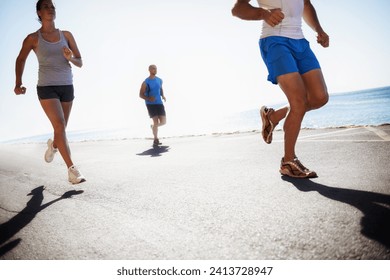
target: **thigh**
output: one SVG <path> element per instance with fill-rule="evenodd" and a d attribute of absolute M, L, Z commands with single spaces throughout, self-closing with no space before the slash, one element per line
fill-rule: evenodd
<path fill-rule="evenodd" d="M 166 116 L 165 115 L 163 116 L 161 115 L 157 118 L 159 119 L 159 123 L 161 124 L 165 124 L 166 122 Z"/>
<path fill-rule="evenodd" d="M 159 123 L 159 117 L 157 116 L 155 116 L 151 118 L 153 122 L 153 124 L 157 126 Z"/>
<path fill-rule="evenodd" d="M 43 109 L 53 126 L 53 127 L 62 124 L 66 125 L 65 124 L 65 118 L 63 108 L 61 102 L 57 99 L 41 99 L 40 102 Z"/>
<path fill-rule="evenodd" d="M 71 111 L 73 103 L 73 101 L 69 102 L 61 102 L 61 106 L 63 111 L 65 123 L 65 125 L 67 125 Z"/>
<path fill-rule="evenodd" d="M 304 82 L 307 94 L 307 99 L 311 110 L 312 109 L 319 107 L 325 104 L 328 100 L 328 95 L 327 88 L 321 69 L 314 69 L 302 75 L 303 82 Z"/>
<path fill-rule="evenodd" d="M 307 97 L 305 84 L 301 76 L 298 72 L 293 72 L 295 73 L 290 73 L 278 76 L 278 83 L 280 87 L 286 96 L 291 108 L 306 106 L 307 101 Z"/>

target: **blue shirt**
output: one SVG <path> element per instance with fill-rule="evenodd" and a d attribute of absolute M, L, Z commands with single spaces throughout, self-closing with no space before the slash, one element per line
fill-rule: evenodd
<path fill-rule="evenodd" d="M 148 77 L 149 78 L 145 79 L 146 86 L 146 90 L 144 94 L 144 95 L 148 97 L 152 97 L 152 95 L 155 99 L 154 102 L 149 102 L 151 101 L 145 100 L 146 105 L 147 104 L 155 104 L 153 105 L 159 104 L 163 104 L 163 102 L 161 96 L 162 81 L 160 78 L 156 77 L 155 77 L 152 79 Z"/>

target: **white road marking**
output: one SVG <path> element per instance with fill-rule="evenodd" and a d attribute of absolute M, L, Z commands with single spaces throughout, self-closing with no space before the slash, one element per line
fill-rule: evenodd
<path fill-rule="evenodd" d="M 377 142 L 390 141 L 390 135 L 384 131 L 377 127 L 368 126 L 366 127 L 354 127 L 343 129 L 336 128 L 338 130 L 329 132 L 312 135 L 300 136 L 298 139 L 299 142 Z M 319 139 L 321 138 L 336 134 L 342 134 L 343 136 L 347 136 L 355 134 L 359 134 L 364 132 L 364 129 L 374 133 L 382 139 L 376 139 L 347 139 Z M 284 142 L 284 140 L 276 140 L 276 139 L 272 142 Z"/>
<path fill-rule="evenodd" d="M 386 132 L 375 127 L 364 127 L 368 130 L 375 133 L 375 134 L 381 138 L 386 141 L 390 141 L 390 134 L 389 136 Z"/>

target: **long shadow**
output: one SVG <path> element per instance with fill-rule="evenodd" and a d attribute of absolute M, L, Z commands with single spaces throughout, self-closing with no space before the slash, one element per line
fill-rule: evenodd
<path fill-rule="evenodd" d="M 44 198 L 43 194 L 44 186 L 40 186 L 32 190 L 27 196 L 32 196 L 30 200 L 27 203 L 26 207 L 20 212 L 8 221 L 0 225 L 0 247 L 0 257 L 2 256 L 14 248 L 20 243 L 21 239 L 17 239 L 12 241 L 7 244 L 3 244 L 10 239 L 17 233 L 31 222 L 39 212 L 45 209 L 51 205 L 61 200 L 65 199 L 70 198 L 74 195 L 77 195 L 83 193 L 83 191 L 77 191 L 73 190 L 65 192 L 62 196 L 49 202 L 45 204 L 41 205 Z"/>
<path fill-rule="evenodd" d="M 291 183 L 299 190 L 304 192 L 315 191 L 327 198 L 344 203 L 346 203 L 360 210 L 364 215 L 361 220 L 361 233 L 365 236 L 379 242 L 388 248 L 390 248 L 390 195 L 365 191 L 330 187 L 322 184 L 316 183 L 308 179 L 296 179 L 284 176 L 282 176 L 282 179 Z"/>
<path fill-rule="evenodd" d="M 136 155 L 141 156 L 159 157 L 164 153 L 170 152 L 169 151 L 170 147 L 168 146 L 153 146 L 152 148 L 145 151 Z"/>

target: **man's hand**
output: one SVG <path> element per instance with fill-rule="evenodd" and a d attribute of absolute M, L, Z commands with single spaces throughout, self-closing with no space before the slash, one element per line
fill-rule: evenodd
<path fill-rule="evenodd" d="M 264 22 L 265 20 L 267 24 L 273 27 L 281 23 L 284 18 L 284 14 L 282 12 L 280 8 L 276 8 L 278 9 L 272 9 L 267 11 L 264 16 Z"/>
<path fill-rule="evenodd" d="M 329 47 L 329 36 L 323 31 L 322 31 L 317 34 L 317 42 L 321 45 L 326 48 L 327 47 Z"/>

